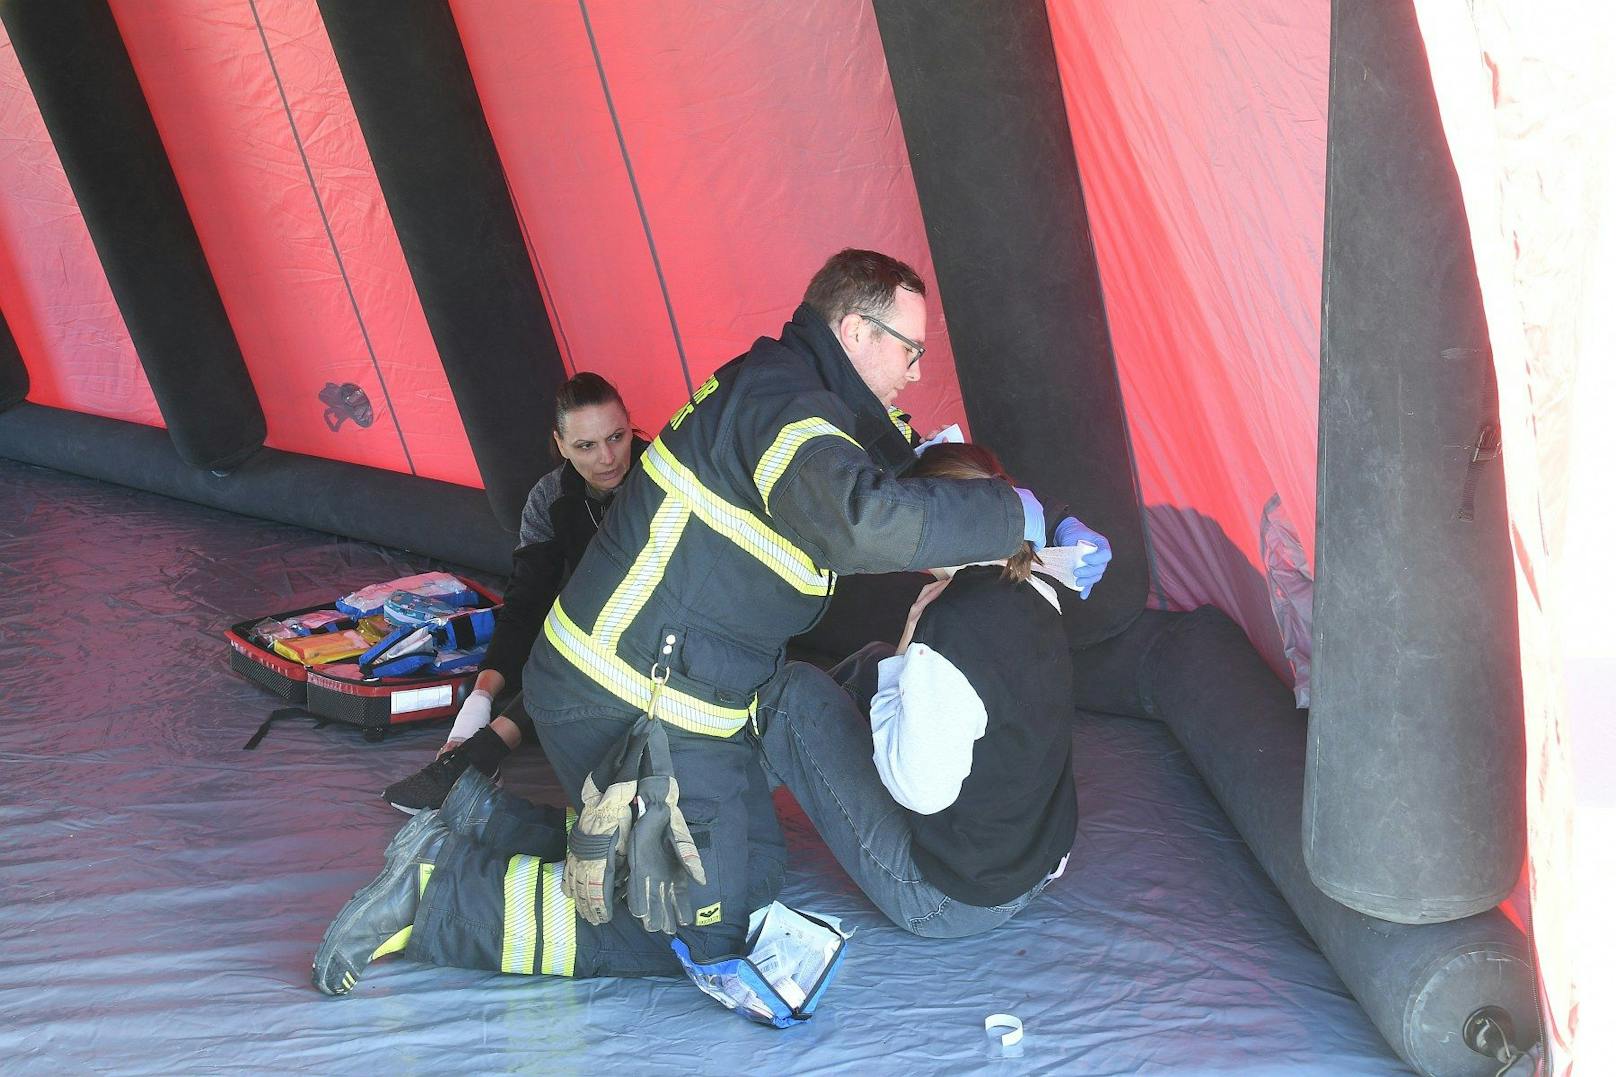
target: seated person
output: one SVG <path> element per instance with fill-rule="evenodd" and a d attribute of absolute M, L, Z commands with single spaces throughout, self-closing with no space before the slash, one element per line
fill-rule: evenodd
<path fill-rule="evenodd" d="M 557 391 L 552 438 L 564 462 L 534 485 L 525 506 L 504 605 L 471 694 L 465 700 L 437 760 L 418 772 L 389 786 L 382 795 L 392 805 L 408 813 L 439 807 L 456 779 L 469 765 L 492 777 L 517 744 L 537 742 L 532 723 L 519 706 L 491 721 L 494 698 L 507 688 L 519 689 L 522 669 L 555 598 L 604 519 L 616 491 L 635 465 L 648 443 L 636 436 L 619 392 L 599 374 L 580 372 L 562 384 Z"/>
<path fill-rule="evenodd" d="M 984 932 L 1012 918 L 1062 872 L 1076 833 L 1077 807 L 1072 768 L 1072 668 L 1053 577 L 1039 576 L 1030 543 L 1007 561 L 942 570 L 915 600 L 900 645 L 871 644 L 829 672 L 792 662 L 783 682 L 793 682 L 790 710 L 780 707 L 786 688 L 759 697 L 765 764 L 789 788 L 844 869 L 893 923 L 926 938 L 953 938 Z M 912 476 L 1009 479 L 991 452 L 979 446 L 952 444 L 927 449 Z M 1085 528 L 1080 533 L 1097 545 L 1078 572 L 1085 598 L 1111 554 L 1103 539 Z"/>

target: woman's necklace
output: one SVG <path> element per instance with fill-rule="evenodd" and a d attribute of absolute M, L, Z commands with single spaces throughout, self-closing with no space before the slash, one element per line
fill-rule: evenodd
<path fill-rule="evenodd" d="M 586 509 L 588 512 L 596 530 L 602 526 L 606 506 L 603 502 L 597 515 L 595 500 L 586 493 L 585 498 Z"/>

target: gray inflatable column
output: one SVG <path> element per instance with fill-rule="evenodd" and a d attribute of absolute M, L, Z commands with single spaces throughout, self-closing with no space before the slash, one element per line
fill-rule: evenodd
<path fill-rule="evenodd" d="M 180 189 L 107 0 L 0 0 L 0 15 L 86 225 L 175 450 L 187 465 L 205 471 L 232 471 L 261 448 L 266 435 L 265 417 Z"/>
<path fill-rule="evenodd" d="M 1487 331 L 1459 186 L 1443 131 L 1411 2 L 1335 3 L 1333 17 L 1321 361 L 1317 554 L 1312 693 L 1303 821 L 1305 861 L 1318 888 L 1355 910 L 1400 923 L 1440 922 L 1491 909 L 1513 889 L 1524 857 L 1524 737 L 1513 579 L 1498 442 L 1497 403 Z"/>
<path fill-rule="evenodd" d="M 567 376 L 507 182 L 447 0 L 318 0 L 318 5 L 446 377 L 495 517 L 515 536 L 530 488 L 552 466 L 549 435 L 556 391 Z"/>
<path fill-rule="evenodd" d="M 992 447 L 1014 475 L 1051 502 L 1059 502 L 1110 540 L 1115 558 L 1087 602 L 1069 604 L 1064 625 L 1075 646 L 1112 636 L 1138 617 L 1149 588 L 1149 566 L 1124 409 L 1089 224 L 1045 8 L 1031 3 L 937 3 L 933 0 L 876 0 L 874 6 L 904 133 L 973 437 Z"/>
<path fill-rule="evenodd" d="M 1439 1077 L 1494 1077 L 1506 1057 L 1539 1039 L 1534 972 L 1526 938 L 1497 908 L 1441 924 L 1398 924 L 1367 916 L 1332 899 L 1308 878 L 1299 826 L 1303 763 L 1308 741 L 1306 714 L 1295 709 L 1292 693 L 1263 662 L 1238 626 L 1215 607 L 1184 614 L 1147 610 L 1123 634 L 1075 655 L 1074 688 L 1079 709 L 1159 719 L 1167 724 L 1271 880 L 1388 1043 L 1418 1072 Z"/>
<path fill-rule="evenodd" d="M 30 391 L 30 379 L 13 336 L 0 313 L 0 412 L 24 400 Z"/>

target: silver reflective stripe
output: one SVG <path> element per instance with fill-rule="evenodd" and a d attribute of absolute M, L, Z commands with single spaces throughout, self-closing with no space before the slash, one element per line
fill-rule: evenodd
<path fill-rule="evenodd" d="M 650 704 L 652 683 L 648 671 L 637 671 L 613 652 L 603 648 L 569 619 L 558 600 L 552 607 L 544 625 L 546 637 L 568 661 L 595 682 L 635 709 L 643 712 Z M 672 725 L 701 734 L 728 737 L 739 731 L 748 719 L 748 709 L 721 707 L 664 685 L 658 701 L 658 717 Z"/>
<path fill-rule="evenodd" d="M 828 595 L 833 587 L 831 573 L 818 568 L 804 552 L 776 532 L 752 512 L 729 504 L 706 487 L 668 451 L 659 438 L 647 450 L 642 458 L 647 473 L 667 494 L 684 502 L 703 523 L 735 544 L 759 561 L 797 591 L 816 597 Z"/>

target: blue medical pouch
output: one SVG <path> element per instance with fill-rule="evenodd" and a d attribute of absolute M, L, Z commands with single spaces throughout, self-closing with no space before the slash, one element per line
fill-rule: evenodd
<path fill-rule="evenodd" d="M 450 650 L 439 650 L 431 663 L 432 672 L 440 674 L 452 674 L 478 670 L 486 657 L 486 647 L 479 647 L 470 651 Z"/>
<path fill-rule="evenodd" d="M 365 676 L 396 676 L 416 671 L 432 664 L 435 641 L 429 629 L 404 626 L 395 629 L 359 656 L 357 662 Z M 426 661 L 394 666 L 396 660 L 420 657 Z M 388 667 L 386 672 L 379 672 L 383 666 Z"/>
<path fill-rule="evenodd" d="M 448 617 L 434 627 L 433 632 L 440 649 L 471 651 L 490 642 L 496 625 L 496 617 L 494 609 L 473 609 Z"/>
<path fill-rule="evenodd" d="M 429 653 L 415 653 L 378 662 L 369 667 L 360 667 L 367 678 L 392 678 L 412 675 L 434 669 L 435 657 Z"/>
<path fill-rule="evenodd" d="M 808 1021 L 839 969 L 845 954 L 846 937 L 836 920 L 789 908 L 776 902 L 754 914 L 747 955 L 727 955 L 708 962 L 696 962 L 683 940 L 675 937 L 670 944 L 692 982 L 702 991 L 749 1020 L 784 1029 Z M 777 909 L 792 919 L 796 938 L 792 940 L 793 949 L 782 955 L 778 933 L 765 945 L 769 953 L 759 953 L 769 918 Z"/>
<path fill-rule="evenodd" d="M 495 610 L 480 609 L 454 615 L 441 623 L 429 622 L 423 625 L 398 627 L 362 654 L 357 661 L 363 675 L 368 678 L 400 677 L 426 671 L 442 674 L 453 674 L 476 670 L 486 655 L 487 645 L 495 624 Z"/>

